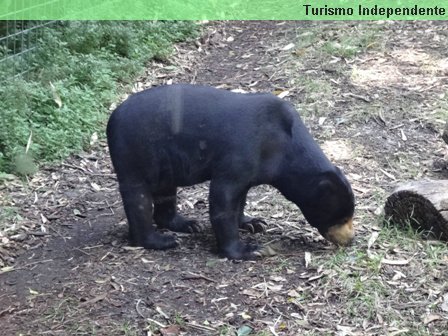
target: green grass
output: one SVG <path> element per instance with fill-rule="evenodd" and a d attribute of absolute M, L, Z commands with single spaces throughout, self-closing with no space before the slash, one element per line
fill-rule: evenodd
<path fill-rule="evenodd" d="M 121 330 L 122 328 L 122 332 L 121 334 L 125 336 L 135 336 L 139 335 L 139 332 L 137 328 L 129 322 L 126 322 L 122 325 Z"/>
<path fill-rule="evenodd" d="M 307 48 L 312 46 L 319 41 L 321 29 L 319 28 L 312 28 L 305 30 L 302 28 L 297 31 L 297 40 L 296 45 L 299 50 L 302 49 Z"/>
<path fill-rule="evenodd" d="M 9 206 L 0 206 L 0 230 L 2 230 L 6 228 L 7 227 L 12 227 L 12 223 L 18 222 L 22 219 L 20 215 L 19 214 L 19 210 L 17 207 Z"/>
<path fill-rule="evenodd" d="M 0 232 L 4 230 L 8 230 L 8 234 L 13 235 L 20 227 L 19 223 L 23 220 L 22 216 L 20 214 L 20 210 L 18 204 L 13 202 L 12 196 L 5 194 L 0 200 Z M 8 178 L 2 179 L 3 176 L 7 175 L 0 173 L 0 184 L 3 182 L 8 180 Z"/>
<path fill-rule="evenodd" d="M 349 22 L 336 22 L 338 23 L 311 24 L 296 30 L 294 57 L 290 65 L 290 72 L 298 76 L 292 76 L 288 84 L 292 87 L 297 87 L 301 89 L 299 96 L 300 102 L 300 109 L 302 116 L 316 118 L 332 116 L 339 109 L 336 105 L 351 99 L 340 95 L 350 92 L 345 83 L 351 81 L 347 76 L 353 67 L 354 58 L 371 51 L 380 52 L 384 50 L 386 42 L 382 38 L 386 26 L 384 24 L 370 23 L 357 24 Z M 346 122 L 369 120 L 378 113 L 378 107 L 372 108 L 372 105 L 359 100 L 360 107 L 352 105 L 347 105 L 342 113 L 337 116 Z"/>
<path fill-rule="evenodd" d="M 412 274 L 414 269 L 423 272 L 426 276 L 422 279 L 428 287 L 430 285 L 431 274 L 440 274 L 444 259 L 447 255 L 446 243 L 438 241 L 431 241 L 423 240 L 420 234 L 409 225 L 403 228 L 398 227 L 385 221 L 381 216 L 375 219 L 371 218 L 368 222 L 376 222 L 382 227 L 378 237 L 370 251 L 367 248 L 367 242 L 370 237 L 364 237 L 350 248 L 338 249 L 331 255 L 324 255 L 313 258 L 315 266 L 331 271 L 328 276 L 318 280 L 321 288 L 338 288 L 338 295 L 335 304 L 337 306 L 343 306 L 347 315 L 354 324 L 361 324 L 365 319 L 373 324 L 377 323 L 378 313 L 389 326 L 408 329 L 407 335 L 428 335 L 428 329 L 418 326 L 421 322 L 417 319 L 414 323 L 410 324 L 408 318 L 404 319 L 400 314 L 407 314 L 405 310 L 399 310 L 395 309 L 395 304 L 422 300 L 422 295 L 417 292 L 413 294 L 400 284 L 408 283 L 412 286 L 416 286 Z M 382 263 L 383 258 L 392 259 L 406 259 L 410 262 L 402 266 L 387 265 Z M 405 279 L 394 280 L 392 270 L 405 273 Z M 437 312 L 437 306 L 431 306 L 429 301 L 425 308 Z"/>
<path fill-rule="evenodd" d="M 166 61 L 172 51 L 172 44 L 194 36 L 197 32 L 197 28 L 193 22 L 144 22 L 65 22 L 57 27 L 45 29 L 37 50 L 28 61 L 35 69 L 24 78 L 12 79 L 13 63 L 0 68 L 1 77 L 5 79 L 0 87 L 0 171 L 13 172 L 24 175 L 32 174 L 41 163 L 63 159 L 72 153 L 88 148 L 91 135 L 96 131 L 101 137 L 110 105 L 124 88 L 131 83 L 144 68 L 146 62 L 151 59 Z"/>
<path fill-rule="evenodd" d="M 352 29 L 342 30 L 342 33 L 333 37 L 328 41 L 325 42 L 322 47 L 323 51 L 330 55 L 337 56 L 335 57 L 351 58 L 364 51 L 377 45 L 377 41 L 379 37 L 378 28 L 374 27 L 370 27 L 370 29 Z"/>
<path fill-rule="evenodd" d="M 315 55 L 319 54 L 320 57 L 331 56 L 346 58 L 352 58 L 357 55 L 370 49 L 381 49 L 384 47 L 381 39 L 381 30 L 384 26 L 374 23 L 368 23 L 362 26 L 349 23 L 345 24 L 337 23 L 331 23 L 324 25 L 320 24 L 315 26 L 297 29 L 297 39 L 296 43 L 298 55 L 303 54 Z"/>
<path fill-rule="evenodd" d="M 281 259 L 277 264 L 276 262 L 275 267 L 272 268 L 272 272 L 275 273 L 279 273 L 283 272 L 292 267 L 292 264 L 290 260 L 288 259 Z"/>
<path fill-rule="evenodd" d="M 439 95 L 436 99 L 434 110 L 428 115 L 427 116 L 428 119 L 432 121 L 439 121 L 441 124 L 441 128 L 448 119 L 448 92 L 444 92 L 443 94 Z"/>
<path fill-rule="evenodd" d="M 305 119 L 309 117 L 313 118 L 317 117 L 328 116 L 332 109 L 332 107 L 327 103 L 330 98 L 334 96 L 334 90 L 332 85 L 330 82 L 310 76 L 302 75 L 302 76 L 291 79 L 291 86 L 295 86 L 301 88 L 302 103 L 298 106 L 301 116 Z"/>
<path fill-rule="evenodd" d="M 308 104 L 320 102 L 323 97 L 327 96 L 332 95 L 332 88 L 331 84 L 327 81 L 319 79 L 314 79 L 310 77 L 303 77 L 301 80 L 301 85 L 305 90 L 305 103 Z M 321 113 L 317 113 L 317 115 L 325 115 L 325 109 L 319 112 Z"/>
<path fill-rule="evenodd" d="M 59 325 L 69 335 L 74 335 L 78 336 L 85 335 L 104 335 L 106 331 L 111 335 L 136 336 L 141 334 L 141 330 L 137 325 L 136 321 L 117 318 L 108 319 L 104 317 L 100 320 L 90 314 L 88 309 L 79 305 L 79 298 L 67 297 L 59 302 L 55 302 L 55 304 L 47 307 L 40 319 L 35 321 L 37 323 L 50 323 L 54 325 Z M 154 330 L 158 330 L 156 327 Z"/>
<path fill-rule="evenodd" d="M 179 326 L 179 327 L 184 328 L 185 328 L 186 324 L 186 320 L 185 319 L 181 314 L 182 313 L 176 312 L 173 317 L 172 319 L 172 323 Z"/>

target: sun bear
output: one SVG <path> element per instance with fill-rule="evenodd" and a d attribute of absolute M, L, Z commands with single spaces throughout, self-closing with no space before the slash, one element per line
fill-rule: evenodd
<path fill-rule="evenodd" d="M 297 111 L 287 102 L 271 94 L 258 93 L 244 94 L 198 85 L 179 84 L 152 88 L 132 95 L 112 112 L 107 127 L 107 136 L 110 153 L 129 226 L 129 240 L 132 245 L 152 249 L 166 249 L 175 247 L 177 243 L 173 236 L 158 232 L 153 225 L 153 221 L 161 228 L 177 232 L 197 232 L 199 228 L 196 221 L 185 218 L 177 212 L 176 199 L 177 187 L 188 186 L 210 180 L 209 199 L 209 215 L 217 243 L 219 254 L 230 259 L 252 259 L 260 256 L 260 246 L 242 242 L 239 237 L 239 228 L 248 224 L 252 220 L 243 214 L 249 188 L 262 184 L 268 184 L 279 190 L 282 195 L 299 207 L 307 221 L 328 240 L 338 245 L 348 245 L 354 236 L 352 221 L 354 210 L 354 197 L 350 184 L 339 168 L 330 162 L 303 123 Z"/>

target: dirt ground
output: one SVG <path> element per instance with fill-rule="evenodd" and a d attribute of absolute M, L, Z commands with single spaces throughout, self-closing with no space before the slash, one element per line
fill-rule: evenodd
<path fill-rule="evenodd" d="M 399 182 L 422 178 L 443 179 L 448 177 L 447 148 L 439 135 L 448 117 L 448 22 L 343 22 L 339 23 L 307 22 L 227 22 L 204 24 L 204 35 L 196 41 L 179 45 L 169 64 L 152 63 L 143 77 L 135 85 L 134 92 L 153 85 L 176 82 L 201 83 L 228 89 L 273 92 L 296 104 L 305 122 L 330 158 L 345 171 L 354 189 L 357 205 L 355 219 L 357 237 L 353 246 L 343 249 L 335 248 L 306 223 L 299 210 L 269 186 L 260 186 L 250 191 L 247 208 L 248 215 L 263 217 L 267 223 L 266 234 L 241 233 L 244 238 L 275 246 L 278 255 L 256 261 L 236 262 L 218 258 L 214 252 L 214 241 L 208 219 L 207 183 L 179 190 L 179 211 L 199 220 L 205 231 L 194 235 L 176 234 L 180 247 L 168 251 L 150 251 L 127 247 L 127 226 L 105 142 L 92 140 L 92 150 L 72 157 L 62 164 L 45 167 L 25 184 L 14 178 L 5 179 L 0 189 L 3 206 L 15 211 L 0 236 L 0 335 L 448 335 L 448 248 L 445 242 L 424 239 L 409 230 L 384 224 L 382 213 L 385 199 Z"/>

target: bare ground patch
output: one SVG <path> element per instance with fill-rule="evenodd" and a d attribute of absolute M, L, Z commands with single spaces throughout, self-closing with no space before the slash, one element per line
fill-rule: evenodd
<path fill-rule="evenodd" d="M 94 144 L 91 152 L 76 156 L 61 165 L 45 168 L 26 184 L 11 178 L 1 186 L 2 201 L 13 214 L 1 234 L 0 317 L 4 335 L 89 335 L 254 335 L 445 335 L 448 328 L 448 249 L 445 243 L 423 240 L 412 232 L 404 232 L 383 223 L 381 211 L 386 196 L 399 181 L 424 177 L 445 178 L 447 169 L 433 164 L 446 156 L 446 147 L 440 139 L 441 120 L 447 118 L 447 24 L 429 22 L 387 23 L 228 22 L 211 24 L 195 45 L 182 45 L 170 64 L 151 64 L 146 75 L 136 85 L 135 90 L 162 83 L 179 82 L 196 82 L 232 89 L 275 92 L 296 103 L 305 121 L 330 157 L 347 172 L 357 197 L 357 242 L 348 249 L 336 249 L 323 240 L 315 230 L 307 225 L 298 210 L 271 188 L 262 185 L 249 193 L 248 214 L 265 218 L 269 226 L 267 234 L 244 234 L 244 238 L 275 245 L 280 254 L 255 262 L 232 262 L 220 259 L 213 254 L 214 242 L 207 216 L 207 184 L 183 189 L 179 192 L 180 211 L 199 220 L 205 232 L 191 236 L 178 234 L 180 248 L 162 252 L 128 248 L 126 238 L 126 223 L 105 144 L 101 142 Z"/>

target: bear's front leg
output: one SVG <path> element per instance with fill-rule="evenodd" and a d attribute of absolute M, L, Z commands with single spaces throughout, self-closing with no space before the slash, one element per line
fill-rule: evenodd
<path fill-rule="evenodd" d="M 245 191 L 242 198 L 240 202 L 239 227 L 241 229 L 247 231 L 251 233 L 265 233 L 266 231 L 266 222 L 261 218 L 256 217 L 256 218 L 245 215 L 244 210 L 246 203 L 246 199 L 248 190 L 246 191 Z"/>
<path fill-rule="evenodd" d="M 236 259 L 243 260 L 254 259 L 260 257 L 259 249 L 258 245 L 244 243 L 240 241 L 238 228 L 240 223 L 241 203 L 245 196 L 247 189 L 245 185 L 238 184 L 235 180 L 225 179 L 212 180 L 210 186 L 209 202 L 210 206 L 210 218 L 214 232 L 216 237 L 218 250 L 219 254 L 230 259 Z"/>

